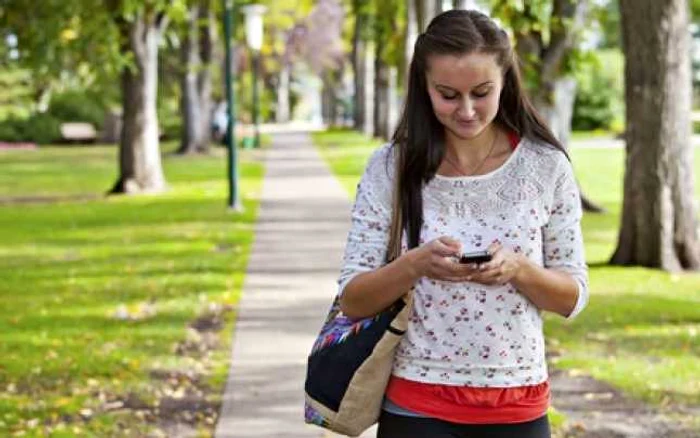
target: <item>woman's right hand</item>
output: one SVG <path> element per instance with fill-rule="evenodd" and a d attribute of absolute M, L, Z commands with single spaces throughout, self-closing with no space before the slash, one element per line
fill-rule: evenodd
<path fill-rule="evenodd" d="M 479 271 L 475 266 L 462 264 L 455 260 L 455 257 L 459 257 L 461 253 L 461 243 L 453 238 L 444 236 L 427 243 L 406 253 L 409 259 L 411 268 L 412 268 L 417 279 L 423 277 L 431 278 L 436 280 L 458 282 L 464 281 L 470 276 Z"/>

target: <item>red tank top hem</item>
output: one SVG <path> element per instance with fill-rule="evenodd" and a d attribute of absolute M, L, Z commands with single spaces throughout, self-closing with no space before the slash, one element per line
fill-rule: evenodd
<path fill-rule="evenodd" d="M 397 406 L 419 414 L 458 424 L 508 424 L 532 421 L 545 415 L 549 406 L 550 396 L 550 389 L 548 380 L 537 385 L 501 388 L 487 388 L 421 383 L 392 376 L 387 388 L 386 397 Z"/>

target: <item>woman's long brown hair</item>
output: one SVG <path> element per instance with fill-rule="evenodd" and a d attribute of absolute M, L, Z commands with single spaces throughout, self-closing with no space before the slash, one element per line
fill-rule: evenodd
<path fill-rule="evenodd" d="M 426 30 L 416 41 L 413 58 L 410 65 L 407 96 L 402 114 L 392 140 L 394 155 L 398 161 L 395 176 L 396 204 L 401 206 L 401 230 L 406 232 L 409 248 L 416 248 L 420 242 L 420 231 L 423 224 L 422 187 L 433 179 L 445 154 L 445 128 L 435 116 L 427 89 L 426 75 L 430 55 L 454 55 L 459 56 L 475 53 L 494 54 L 504 76 L 498 111 L 494 121 L 505 129 L 515 132 L 519 137 L 529 138 L 558 149 L 566 154 L 565 150 L 547 126 L 524 92 L 517 59 L 506 32 L 487 16 L 479 12 L 470 10 L 450 10 L 435 17 Z"/>

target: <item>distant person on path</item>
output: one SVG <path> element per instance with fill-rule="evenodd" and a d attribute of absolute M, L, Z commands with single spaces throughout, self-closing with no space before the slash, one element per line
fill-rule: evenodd
<path fill-rule="evenodd" d="M 475 11 L 451 10 L 436 17 L 415 44 L 405 108 L 392 143 L 373 153 L 359 185 L 339 283 L 342 310 L 349 318 L 373 316 L 413 289 L 414 301 L 408 329 L 398 348 L 378 430 L 378 438 L 436 438 L 463 437 L 550 438 L 547 410 L 550 396 L 541 311 L 549 311 L 573 319 L 588 302 L 588 280 L 580 224 L 582 214 L 580 197 L 567 154 L 524 95 L 516 58 L 506 32 L 487 16 Z M 398 178 L 404 230 L 402 256 L 385 265 L 392 212 L 394 178 Z M 462 258 L 462 254 L 488 249 L 482 260 Z M 395 158 L 401 163 L 395 176 Z"/>

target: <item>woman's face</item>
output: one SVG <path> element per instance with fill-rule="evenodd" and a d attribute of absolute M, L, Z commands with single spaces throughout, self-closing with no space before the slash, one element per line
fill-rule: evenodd
<path fill-rule="evenodd" d="M 428 91 L 436 117 L 452 134 L 461 139 L 473 139 L 483 132 L 496 117 L 499 107 L 499 101 L 503 83 L 502 69 L 497 63 L 495 54 L 472 53 L 465 55 L 433 55 L 428 60 L 428 70 L 426 74 Z"/>

